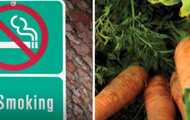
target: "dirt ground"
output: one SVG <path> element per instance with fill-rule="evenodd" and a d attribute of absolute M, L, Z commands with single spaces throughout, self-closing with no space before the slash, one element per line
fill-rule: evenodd
<path fill-rule="evenodd" d="M 66 41 L 67 49 L 66 54 L 67 58 L 67 90 L 66 88 L 67 94 L 67 120 L 92 120 L 92 8 L 92 4 L 91 0 L 65 0 L 66 6 L 66 13 L 67 17 L 66 22 Z"/>

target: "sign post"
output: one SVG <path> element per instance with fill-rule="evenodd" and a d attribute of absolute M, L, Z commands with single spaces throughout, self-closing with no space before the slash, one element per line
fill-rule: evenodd
<path fill-rule="evenodd" d="M 65 50 L 65 6 L 62 0 L 13 0 L 2 0 L 0 3 L 0 119 L 5 120 L 19 119 L 20 120 L 39 120 L 43 119 L 50 120 L 64 120 L 64 100 L 65 72 Z"/>

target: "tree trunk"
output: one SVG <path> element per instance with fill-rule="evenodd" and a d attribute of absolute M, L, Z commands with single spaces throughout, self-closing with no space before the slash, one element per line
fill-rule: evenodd
<path fill-rule="evenodd" d="M 92 120 L 92 11 L 91 6 L 92 2 L 89 0 L 65 0 L 66 6 L 66 13 L 67 17 L 66 22 L 66 43 L 67 48 L 66 52 L 67 56 L 67 90 L 67 119 L 70 120 Z"/>

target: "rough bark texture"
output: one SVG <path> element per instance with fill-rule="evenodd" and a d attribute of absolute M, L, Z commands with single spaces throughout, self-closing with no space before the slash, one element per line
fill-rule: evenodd
<path fill-rule="evenodd" d="M 92 120 L 92 11 L 91 6 L 92 2 L 89 0 L 65 0 L 66 6 L 66 13 L 67 17 L 66 24 L 66 42 L 67 48 L 66 52 L 67 56 L 67 120 Z"/>

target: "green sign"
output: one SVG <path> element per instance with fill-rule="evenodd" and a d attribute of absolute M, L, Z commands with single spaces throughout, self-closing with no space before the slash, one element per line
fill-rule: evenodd
<path fill-rule="evenodd" d="M 65 25 L 64 21 L 64 5 L 62 1 L 56 0 L 43 0 L 45 1 L 37 0 L 18 0 L 15 2 L 11 2 L 11 0 L 4 0 L 0 2 L 0 73 L 10 73 L 14 74 L 21 73 L 32 74 L 36 73 L 41 74 L 57 74 L 63 72 L 64 61 L 65 61 L 63 56 L 64 52 L 64 29 Z"/>
<path fill-rule="evenodd" d="M 63 110 L 64 98 L 63 89 L 65 74 L 64 56 L 65 52 L 64 50 L 65 40 L 65 7 L 63 1 L 59 0 L 12 0 L 1 0 L 0 3 L 0 120 L 5 120 L 63 120 L 64 108 Z"/>
<path fill-rule="evenodd" d="M 39 77 L 38 78 L 32 77 L 21 77 L 17 78 L 14 77 L 10 78 L 0 78 L 0 119 L 3 120 L 63 120 L 63 90 L 62 81 L 60 78 L 56 78 L 46 77 L 45 78 Z"/>

